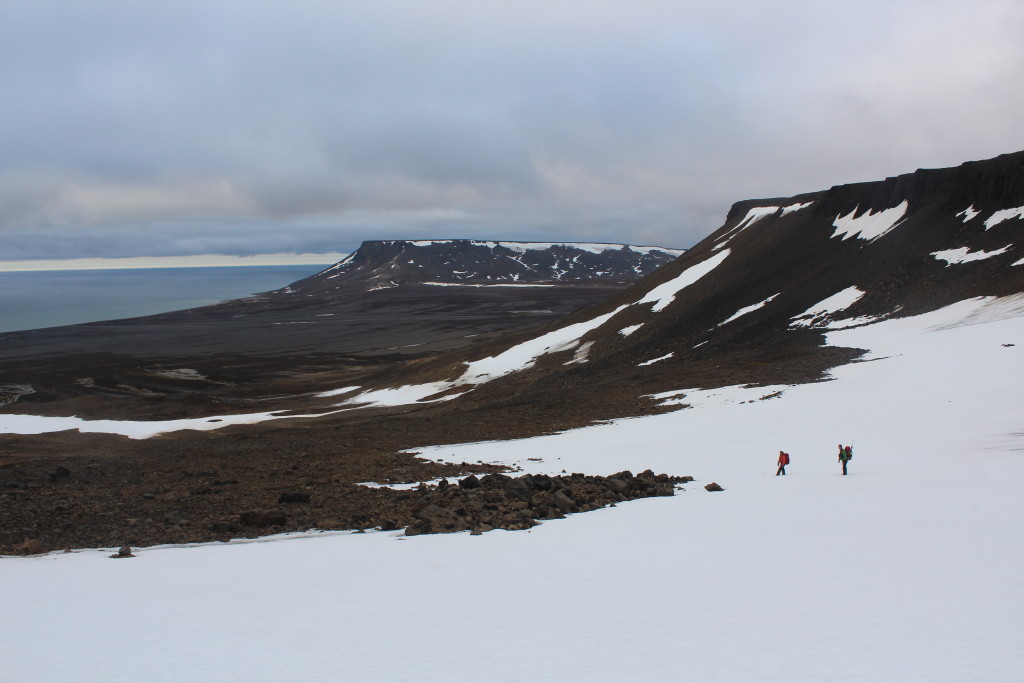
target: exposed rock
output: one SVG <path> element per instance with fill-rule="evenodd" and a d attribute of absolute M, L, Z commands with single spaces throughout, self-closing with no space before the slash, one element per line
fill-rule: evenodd
<path fill-rule="evenodd" d="M 343 520 L 332 518 L 318 520 L 315 525 L 315 528 L 322 530 L 337 530 L 349 528 L 349 527 Z"/>
<path fill-rule="evenodd" d="M 63 466 L 57 466 L 48 476 L 49 482 L 55 482 L 67 478 L 71 476 L 71 471 Z"/>
<path fill-rule="evenodd" d="M 132 553 L 130 546 L 127 545 L 123 545 L 116 554 L 111 555 L 110 558 L 116 559 L 123 558 L 127 558 L 136 557 Z"/>
<path fill-rule="evenodd" d="M 715 482 L 711 482 L 704 487 L 706 491 L 712 492 L 716 492 L 725 491 L 722 487 Z"/>
<path fill-rule="evenodd" d="M 17 555 L 32 555 L 41 554 L 45 552 L 43 544 L 40 539 L 31 539 L 25 538 L 23 542 L 13 547 L 13 553 Z"/>
<path fill-rule="evenodd" d="M 284 525 L 287 521 L 287 517 L 283 512 L 271 510 L 261 510 L 259 511 L 248 511 L 240 515 L 240 522 L 246 526 L 263 527 Z"/>
<path fill-rule="evenodd" d="M 173 510 L 164 516 L 164 523 L 171 526 L 180 524 L 185 521 L 185 514 L 180 510 Z"/>
<path fill-rule="evenodd" d="M 310 503 L 310 495 L 307 493 L 298 493 L 290 492 L 288 493 L 280 493 L 278 500 L 278 504 L 303 503 Z"/>
<path fill-rule="evenodd" d="M 670 496 L 674 494 L 674 485 L 685 479 L 647 471 L 635 476 L 626 471 L 608 477 L 592 476 L 576 473 L 567 476 L 525 475 L 515 478 L 500 474 L 488 474 L 482 477 L 470 476 L 460 481 L 458 486 L 419 487 L 416 492 L 423 502 L 415 513 L 415 520 L 407 526 L 405 534 L 409 536 L 428 533 L 448 533 L 470 529 L 473 536 L 497 528 L 512 530 L 528 529 L 543 519 L 559 518 L 567 514 L 595 509 L 626 500 L 652 496 Z"/>

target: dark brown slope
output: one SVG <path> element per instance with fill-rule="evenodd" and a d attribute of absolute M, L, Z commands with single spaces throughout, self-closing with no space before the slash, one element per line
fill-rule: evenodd
<path fill-rule="evenodd" d="M 224 409 L 216 403 L 307 391 L 356 381 L 387 366 L 559 320 L 572 311 L 596 304 L 677 256 L 682 250 L 606 245 L 503 243 L 448 240 L 424 242 L 366 242 L 344 262 L 282 289 L 213 306 L 153 316 L 0 335 L 0 385 L 31 386 L 35 393 L 24 396 L 15 410 L 98 416 L 179 417 Z M 173 379 L 162 372 L 182 368 L 196 370 L 210 381 Z"/>

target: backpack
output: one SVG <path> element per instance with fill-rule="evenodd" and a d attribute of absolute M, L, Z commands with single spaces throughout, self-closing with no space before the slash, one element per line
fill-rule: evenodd
<path fill-rule="evenodd" d="M 847 461 L 852 460 L 853 455 L 852 451 L 852 447 L 846 447 L 845 450 L 845 458 Z"/>

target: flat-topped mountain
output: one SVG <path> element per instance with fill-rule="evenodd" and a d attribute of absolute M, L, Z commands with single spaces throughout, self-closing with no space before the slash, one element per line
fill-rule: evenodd
<path fill-rule="evenodd" d="M 636 281 L 683 254 L 686 250 L 618 244 L 502 242 L 455 239 L 451 240 L 383 241 L 366 241 L 344 260 L 311 277 L 290 285 L 286 291 L 305 294 L 326 292 L 357 286 L 369 291 L 406 285 L 517 284 L 590 282 L 626 283 Z"/>

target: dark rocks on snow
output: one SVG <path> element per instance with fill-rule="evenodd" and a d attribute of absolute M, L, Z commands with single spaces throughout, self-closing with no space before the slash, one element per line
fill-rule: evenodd
<path fill-rule="evenodd" d="M 130 546 L 125 545 L 120 548 L 118 552 L 110 556 L 110 558 L 117 559 L 123 558 L 127 558 L 136 557 L 132 553 Z"/>
<path fill-rule="evenodd" d="M 722 487 L 715 482 L 711 482 L 704 487 L 706 491 L 712 492 L 716 492 L 725 491 Z"/>
<path fill-rule="evenodd" d="M 607 477 L 572 474 L 567 476 L 525 475 L 515 478 L 500 474 L 489 474 L 479 478 L 473 475 L 460 480 L 458 486 L 432 487 L 421 486 L 417 491 L 420 498 L 420 504 L 405 532 L 409 536 L 431 533 L 448 533 L 470 530 L 474 536 L 493 529 L 522 530 L 538 525 L 538 520 L 561 518 L 567 514 L 592 510 L 624 501 L 644 497 L 674 495 L 675 484 L 690 481 L 692 477 L 676 477 L 647 470 L 635 476 L 627 470 Z"/>

